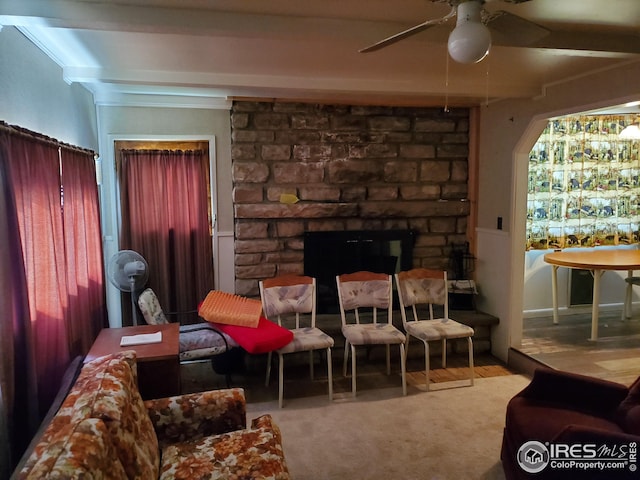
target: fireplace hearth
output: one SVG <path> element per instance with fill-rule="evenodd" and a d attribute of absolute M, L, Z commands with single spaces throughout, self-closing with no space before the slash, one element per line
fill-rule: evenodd
<path fill-rule="evenodd" d="M 357 231 L 330 231 L 308 232 L 304 233 L 304 274 L 317 278 L 317 313 L 339 313 L 339 308 L 335 277 L 341 274 L 365 270 L 374 272 L 391 274 L 412 268 L 413 248 L 415 241 L 415 232 L 411 230 L 394 230 L 378 231 L 361 230 Z"/>

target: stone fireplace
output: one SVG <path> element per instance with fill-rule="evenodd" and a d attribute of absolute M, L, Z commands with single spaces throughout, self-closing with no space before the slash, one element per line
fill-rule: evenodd
<path fill-rule="evenodd" d="M 232 166 L 234 190 L 236 294 L 258 296 L 258 280 L 286 273 L 305 273 L 305 264 L 313 263 L 305 254 L 305 236 L 312 232 L 378 232 L 411 231 L 412 244 L 411 259 L 404 258 L 403 268 L 415 266 L 447 269 L 452 245 L 467 242 L 467 223 L 470 207 L 467 197 L 469 109 L 454 109 L 446 113 L 439 108 L 380 107 L 271 102 L 234 102 L 232 109 Z M 328 252 L 322 253 L 320 261 L 329 261 Z"/>

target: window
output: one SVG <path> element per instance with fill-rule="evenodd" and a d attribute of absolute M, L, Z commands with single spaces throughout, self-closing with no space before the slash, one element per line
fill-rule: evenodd
<path fill-rule="evenodd" d="M 619 245 L 638 243 L 640 190 L 640 140 L 620 140 L 618 133 L 636 117 L 626 115 L 601 115 L 595 116 L 581 115 L 551 119 L 530 153 L 529 164 L 527 210 L 527 249 L 586 247 L 601 245 Z"/>

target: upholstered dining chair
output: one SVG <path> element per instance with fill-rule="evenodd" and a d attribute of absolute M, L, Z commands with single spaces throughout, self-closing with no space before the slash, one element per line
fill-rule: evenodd
<path fill-rule="evenodd" d="M 429 390 L 429 379 L 430 363 L 429 342 L 440 341 L 442 349 L 442 366 L 446 369 L 447 347 L 447 340 L 467 338 L 470 375 L 470 385 L 474 384 L 474 363 L 472 338 L 475 331 L 470 327 L 449 318 L 448 301 L 448 287 L 446 271 L 418 268 L 400 272 L 395 275 L 403 325 L 407 334 L 407 343 L 404 355 L 408 355 L 410 338 L 414 337 L 423 341 L 425 349 L 425 363 L 426 389 Z M 419 317 L 418 306 L 428 308 L 429 319 Z M 442 317 L 434 318 L 434 304 L 442 307 Z M 407 309 L 411 309 L 411 316 L 407 316 Z"/>
<path fill-rule="evenodd" d="M 400 350 L 401 372 L 403 395 L 406 395 L 405 356 L 405 335 L 392 324 L 393 301 L 392 290 L 392 276 L 387 274 L 361 271 L 336 276 L 338 295 L 342 324 L 342 332 L 345 338 L 345 345 L 343 367 L 343 374 L 347 376 L 347 366 L 350 349 L 352 360 L 352 395 L 356 397 L 356 346 L 386 345 L 386 354 L 387 374 L 391 374 L 390 359 L 390 345 L 398 345 Z M 378 322 L 378 313 L 386 315 L 385 321 Z"/>
<path fill-rule="evenodd" d="M 282 348 L 276 350 L 279 360 L 279 407 L 283 406 L 284 355 L 300 352 L 309 352 L 310 376 L 312 381 L 314 377 L 314 351 L 326 351 L 328 379 L 328 391 L 330 402 L 333 397 L 332 365 L 331 350 L 334 344 L 334 339 L 316 326 L 316 278 L 306 276 L 289 274 L 259 281 L 260 292 L 264 313 L 266 317 L 291 330 L 293 334 L 293 340 Z M 272 351 L 268 355 L 265 387 L 269 384 L 271 369 Z"/>
<path fill-rule="evenodd" d="M 180 324 L 179 331 L 179 357 L 181 363 L 196 361 L 211 360 L 214 370 L 220 370 L 215 361 L 216 357 L 223 354 L 227 354 L 234 348 L 238 347 L 237 343 L 228 335 L 219 331 L 206 321 L 192 324 Z M 189 312 L 166 312 L 162 309 L 157 296 L 150 287 L 140 293 L 137 304 L 147 324 L 154 325 L 171 323 L 167 317 L 191 314 L 197 314 L 196 310 Z M 230 386 L 230 375 L 228 366 L 222 366 L 220 373 L 226 375 L 227 386 Z"/>

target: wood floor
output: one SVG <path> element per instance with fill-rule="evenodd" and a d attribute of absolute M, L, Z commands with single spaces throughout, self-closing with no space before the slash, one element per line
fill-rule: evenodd
<path fill-rule="evenodd" d="M 456 381 L 466 381 L 469 377 L 468 358 L 465 352 L 447 356 L 447 368 L 442 368 L 440 359 L 436 357 L 431 357 L 430 382 L 435 384 Z M 510 369 L 501 361 L 489 353 L 484 352 L 474 355 L 474 378 L 483 378 L 515 374 L 516 373 Z M 407 367 L 407 383 L 410 385 L 422 386 L 425 382 L 425 376 L 423 359 L 420 359 L 422 366 L 418 366 L 418 361 L 411 362 Z"/>
<path fill-rule="evenodd" d="M 581 314 L 561 316 L 558 324 L 554 326 L 551 316 L 524 319 L 523 341 L 519 351 L 537 360 L 554 368 L 575 372 L 615 381 L 629 385 L 640 375 L 640 314 L 636 313 L 632 319 L 623 321 L 619 310 L 600 313 L 599 338 L 596 342 L 589 340 L 591 329 L 591 314 Z"/>

